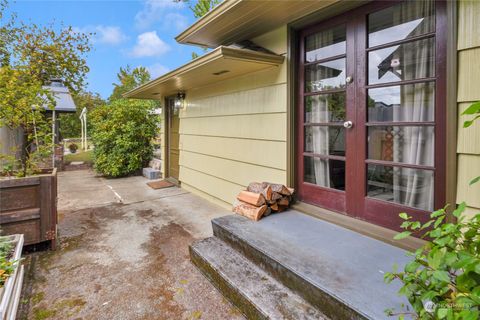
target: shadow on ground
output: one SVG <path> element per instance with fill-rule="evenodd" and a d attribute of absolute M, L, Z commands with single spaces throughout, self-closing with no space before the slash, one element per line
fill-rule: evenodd
<path fill-rule="evenodd" d="M 24 262 L 27 270 L 19 315 L 19 319 L 240 319 L 244 318 L 214 288 L 189 261 L 188 245 L 197 238 L 203 238 L 211 233 L 209 220 L 227 212 L 180 189 L 157 192 L 157 199 L 149 189 L 142 190 L 145 181 L 135 177 L 115 181 L 117 189 L 109 187 L 109 182 L 100 181 L 89 171 L 62 172 L 59 178 L 59 220 L 60 248 L 56 251 L 40 251 L 27 254 Z M 146 194 L 146 199 L 125 204 L 121 199 L 129 198 L 128 189 L 121 187 L 130 186 L 137 195 Z M 93 195 L 95 190 L 81 186 L 86 178 L 97 191 L 98 196 L 84 201 L 78 201 L 88 195 Z M 112 192 L 117 192 L 118 198 L 106 203 Z M 71 184 L 78 183 L 78 188 Z"/>

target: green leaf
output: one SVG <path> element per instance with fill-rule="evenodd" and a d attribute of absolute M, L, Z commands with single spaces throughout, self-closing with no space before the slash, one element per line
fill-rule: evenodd
<path fill-rule="evenodd" d="M 469 185 L 472 185 L 478 182 L 479 180 L 480 182 L 480 176 L 475 177 L 477 178 L 472 179 L 469 183 Z"/>
<path fill-rule="evenodd" d="M 420 263 L 419 263 L 414 260 L 406 264 L 405 269 L 406 272 L 414 272 L 420 267 Z"/>
<path fill-rule="evenodd" d="M 463 213 L 466 207 L 466 203 L 464 202 L 463 202 L 459 204 L 457 208 L 453 211 L 453 215 L 457 218 L 461 215 L 462 211 Z"/>
<path fill-rule="evenodd" d="M 448 313 L 448 309 L 444 308 L 438 308 L 436 312 L 437 313 L 437 317 L 438 319 L 442 319 L 446 318 L 446 317 Z"/>
<path fill-rule="evenodd" d="M 445 210 L 444 209 L 441 209 L 437 210 L 431 213 L 430 217 L 433 218 L 435 218 L 444 214 L 445 214 Z"/>
<path fill-rule="evenodd" d="M 462 112 L 462 115 L 471 115 L 475 114 L 480 113 L 480 101 L 476 102 L 471 105 L 466 109 Z"/>
<path fill-rule="evenodd" d="M 399 217 L 403 219 L 404 220 L 409 220 L 411 217 L 408 216 L 407 213 L 403 212 L 399 214 Z"/>
<path fill-rule="evenodd" d="M 393 239 L 396 240 L 400 240 L 406 238 L 412 234 L 413 233 L 409 231 L 405 231 L 400 233 L 396 235 L 395 235 Z"/>
<path fill-rule="evenodd" d="M 438 280 L 441 281 L 446 282 L 450 282 L 450 279 L 448 273 L 445 271 L 439 270 L 437 270 L 433 272 L 433 277 Z"/>
<path fill-rule="evenodd" d="M 434 228 L 436 228 L 442 223 L 445 218 L 445 216 L 441 216 L 438 218 L 437 219 L 434 224 Z"/>

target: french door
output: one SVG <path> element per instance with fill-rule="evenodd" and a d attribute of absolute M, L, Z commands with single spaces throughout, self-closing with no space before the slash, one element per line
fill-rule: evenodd
<path fill-rule="evenodd" d="M 396 229 L 399 225 L 398 213 L 406 212 L 421 220 L 427 220 L 429 211 L 444 206 L 445 198 L 445 70 L 446 61 L 445 2 L 432 0 L 374 2 L 306 29 L 300 33 L 299 76 L 299 93 L 297 121 L 297 185 L 301 200 L 383 226 Z"/>

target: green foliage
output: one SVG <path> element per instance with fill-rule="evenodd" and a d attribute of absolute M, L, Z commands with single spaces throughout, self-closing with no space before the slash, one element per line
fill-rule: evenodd
<path fill-rule="evenodd" d="M 194 5 L 190 5 L 190 8 L 196 18 L 199 18 L 203 16 L 213 9 L 213 8 L 223 1 L 221 0 L 197 0 Z M 187 0 L 186 2 L 192 2 Z"/>
<path fill-rule="evenodd" d="M 410 216 L 405 213 L 399 215 L 404 221 L 401 226 L 405 231 L 399 234 L 394 238 L 399 239 L 407 237 L 413 233 L 424 232 L 423 237 L 429 240 L 424 246 L 411 254 L 414 259 L 406 264 L 402 272 L 395 271 L 385 274 L 385 280 L 388 284 L 397 278 L 404 284 L 399 293 L 407 298 L 414 310 L 414 316 L 418 319 L 444 319 L 461 320 L 478 319 L 480 315 L 480 212 L 472 218 L 465 217 L 464 213 L 466 206 L 463 202 L 452 212 L 457 222 L 447 222 L 447 215 L 446 208 L 431 213 L 429 221 L 423 224 L 417 221 L 412 221 Z M 400 317 L 412 312 L 399 312 Z M 389 315 L 395 315 L 394 310 L 388 310 Z"/>
<path fill-rule="evenodd" d="M 71 92 L 77 92 L 83 87 L 85 78 L 88 68 L 86 64 L 85 55 L 90 49 L 88 34 L 74 32 L 72 28 L 62 26 L 59 30 L 52 25 L 40 26 L 30 22 L 28 24 L 18 21 L 15 13 L 6 18 L 6 9 L 8 5 L 7 0 L 0 0 L 0 126 L 15 130 L 22 130 L 25 139 L 18 145 L 19 150 L 13 150 L 21 154 L 20 159 L 15 161 L 11 164 L 22 176 L 34 172 L 38 162 L 51 152 L 51 144 L 52 138 L 50 121 L 45 114 L 46 109 L 54 109 L 55 101 L 51 93 L 43 87 L 51 78 L 62 78 Z"/>
<path fill-rule="evenodd" d="M 72 96 L 76 106 L 76 113 L 62 114 L 59 115 L 59 124 L 60 136 L 63 138 L 69 138 L 80 137 L 81 133 L 81 122 L 79 117 L 83 108 L 87 108 L 87 118 L 88 120 L 88 114 L 97 107 L 104 105 L 105 101 L 96 93 L 86 92 L 82 91 Z M 90 132 L 91 128 L 91 124 L 87 121 L 87 132 Z"/>
<path fill-rule="evenodd" d="M 473 116 L 473 119 L 464 121 L 463 127 L 466 128 L 470 127 L 474 122 L 480 118 L 480 101 L 478 101 L 469 106 L 462 114 L 463 115 Z M 469 184 L 472 185 L 480 181 L 480 176 L 478 176 L 471 180 Z"/>
<path fill-rule="evenodd" d="M 464 128 L 470 127 L 476 120 L 480 118 L 480 101 L 474 103 L 465 110 L 462 114 L 463 115 L 475 116 L 473 118 L 473 119 L 465 121 L 464 122 L 463 127 L 464 125 Z"/>
<path fill-rule="evenodd" d="M 92 123 L 93 129 L 91 137 L 94 144 L 94 168 L 100 173 L 106 176 L 113 177 L 118 177 L 128 175 L 145 166 L 152 157 L 153 153 L 153 147 L 152 140 L 156 136 L 159 117 L 152 112 L 156 107 L 156 103 L 151 101 L 133 100 L 119 99 L 114 101 L 110 104 L 97 108 L 91 113 L 90 120 Z"/>
<path fill-rule="evenodd" d="M 149 81 L 151 77 L 147 69 L 143 67 L 137 67 L 132 70 L 128 64 L 126 68 L 121 68 L 117 76 L 119 83 L 117 84 L 114 83 L 114 88 L 113 92 L 109 98 L 110 103 L 111 102 L 119 99 L 123 99 L 123 94 Z"/>
<path fill-rule="evenodd" d="M 9 277 L 14 271 L 16 267 L 16 262 L 11 260 L 12 245 L 11 244 L 7 237 L 0 236 L 0 288 L 2 288 Z"/>

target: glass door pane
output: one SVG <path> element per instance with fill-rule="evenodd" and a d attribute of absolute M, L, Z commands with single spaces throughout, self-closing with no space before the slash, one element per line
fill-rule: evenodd
<path fill-rule="evenodd" d="M 435 167 L 435 110 L 436 64 L 435 49 L 436 45 L 435 28 L 435 2 L 430 0 L 404 2 L 368 15 L 368 43 L 371 48 L 366 48 L 368 60 L 367 109 L 367 146 L 366 173 L 367 197 L 423 210 L 433 210 Z"/>
<path fill-rule="evenodd" d="M 339 25 L 310 35 L 305 38 L 304 82 L 303 147 L 303 181 L 318 186 L 338 190 L 345 190 L 346 154 L 346 145 L 345 130 L 343 126 L 346 116 L 346 37 L 346 25 Z"/>

